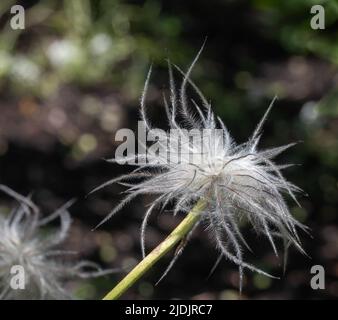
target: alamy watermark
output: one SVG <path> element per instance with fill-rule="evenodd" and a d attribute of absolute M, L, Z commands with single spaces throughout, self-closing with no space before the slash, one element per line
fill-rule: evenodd
<path fill-rule="evenodd" d="M 311 279 L 310 284 L 312 289 L 315 290 L 321 289 L 321 290 L 325 289 L 325 270 L 323 266 L 319 265 L 313 265 L 310 271 L 313 275 Z"/>
<path fill-rule="evenodd" d="M 9 284 L 11 289 L 16 290 L 24 290 L 26 285 L 25 272 L 25 270 L 23 266 L 19 265 L 13 265 L 10 270 L 10 279 Z M 323 266 L 319 265 L 313 265 L 310 270 L 310 273 L 314 276 L 312 276 L 310 281 L 310 285 L 313 290 L 324 290 L 325 288 L 325 270 Z"/>
<path fill-rule="evenodd" d="M 25 10 L 23 6 L 19 5 L 15 5 L 11 7 L 10 12 L 12 15 L 11 19 L 10 20 L 10 25 L 13 30 L 21 29 L 25 29 Z"/>
<path fill-rule="evenodd" d="M 10 270 L 11 277 L 10 278 L 10 285 L 11 289 L 16 290 L 24 290 L 25 288 L 26 281 L 25 276 L 25 270 L 23 266 L 19 265 L 13 265 Z"/>
<path fill-rule="evenodd" d="M 183 163 L 204 164 L 208 159 L 204 155 L 223 150 L 227 147 L 223 129 L 190 129 L 171 129 L 167 131 L 160 129 L 147 129 L 144 121 L 138 121 L 137 134 L 137 138 L 134 131 L 130 129 L 124 128 L 118 130 L 115 135 L 115 141 L 120 143 L 116 149 L 114 158 L 117 163 L 122 165 L 127 164 L 133 165 L 138 164 L 176 164 Z"/>
<path fill-rule="evenodd" d="M 24 29 L 25 27 L 25 10 L 23 6 L 19 5 L 15 5 L 11 7 L 10 12 L 12 15 L 10 22 L 10 25 L 13 30 Z M 325 10 L 323 6 L 318 4 L 317 5 L 313 5 L 310 10 L 310 13 L 314 15 L 313 16 L 310 21 L 310 25 L 313 30 L 324 29 L 325 29 Z"/>
<path fill-rule="evenodd" d="M 310 10 L 310 13 L 313 14 L 313 17 L 311 18 L 310 25 L 313 30 L 324 29 L 325 29 L 325 10 L 323 6 L 321 5 L 313 5 Z"/>

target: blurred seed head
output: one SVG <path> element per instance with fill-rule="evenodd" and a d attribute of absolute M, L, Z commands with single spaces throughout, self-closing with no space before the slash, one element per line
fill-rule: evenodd
<path fill-rule="evenodd" d="M 38 207 L 28 198 L 22 196 L 5 186 L 0 185 L 0 189 L 16 199 L 20 205 L 12 211 L 8 216 L 0 215 L 0 299 L 64 299 L 72 298 L 71 294 L 65 289 L 65 282 L 70 279 L 95 277 L 111 273 L 114 270 L 103 270 L 95 263 L 89 261 L 69 262 L 64 261 L 67 255 L 73 255 L 76 253 L 58 249 L 59 245 L 66 239 L 71 223 L 70 213 L 67 210 L 72 203 L 71 201 L 50 215 L 42 218 Z M 12 267 L 19 265 L 24 269 L 24 289 L 13 289 L 11 285 L 11 279 L 13 275 L 11 272 Z M 60 226 L 58 230 L 49 231 L 47 225 L 54 220 L 60 218 Z"/>

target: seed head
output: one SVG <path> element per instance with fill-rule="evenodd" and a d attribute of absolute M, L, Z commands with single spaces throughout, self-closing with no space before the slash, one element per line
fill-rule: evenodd
<path fill-rule="evenodd" d="M 241 232 L 240 225 L 242 220 L 248 221 L 256 232 L 266 237 L 278 257 L 275 238 L 283 239 L 285 252 L 291 243 L 304 254 L 296 228 L 306 229 L 292 216 L 284 199 L 284 195 L 288 195 L 299 205 L 294 193 L 302 190 L 285 179 L 281 171 L 291 165 L 276 165 L 273 159 L 278 155 L 296 143 L 291 143 L 283 146 L 260 150 L 258 146 L 262 133 L 262 127 L 274 103 L 274 99 L 251 136 L 245 143 L 236 144 L 222 120 L 214 114 L 208 101 L 190 78 L 191 71 L 201 52 L 202 48 L 185 74 L 178 66 L 173 66 L 184 76 L 178 93 L 174 81 L 172 66 L 168 60 L 170 91 L 169 102 L 164 95 L 164 103 L 171 135 L 158 129 L 156 142 L 146 148 L 147 153 L 139 153 L 133 156 L 139 160 L 134 171 L 109 181 L 95 190 L 116 182 L 128 187 L 127 195 L 102 223 L 108 219 L 136 196 L 148 194 L 157 195 L 145 214 L 141 230 L 141 244 L 143 255 L 145 254 L 144 236 L 149 217 L 155 208 L 165 209 L 169 203 L 173 205 L 173 214 L 182 213 L 186 215 L 201 198 L 207 203 L 201 217 L 201 222 L 207 226 L 206 230 L 212 235 L 219 251 L 219 258 L 216 264 L 224 257 L 239 266 L 240 288 L 244 268 L 270 276 L 265 272 L 244 261 L 244 248 L 250 249 Z M 150 67 L 141 100 L 141 118 L 149 131 L 154 129 L 151 124 L 146 111 L 145 102 L 151 71 Z M 188 98 L 187 90 L 189 84 L 200 99 L 200 103 Z M 151 152 L 156 144 L 159 152 Z M 165 274 L 173 264 L 177 257 L 176 255 Z M 111 161 L 121 160 L 116 158 Z"/>
<path fill-rule="evenodd" d="M 7 217 L 0 215 L 0 299 L 62 299 L 71 298 L 71 295 L 65 290 L 64 285 L 66 281 L 75 278 L 87 278 L 110 274 L 114 270 L 103 270 L 95 263 L 88 261 L 72 262 L 63 262 L 65 256 L 76 253 L 58 249 L 58 245 L 62 243 L 67 237 L 71 222 L 70 214 L 67 210 L 72 203 L 68 203 L 47 217 L 41 218 L 39 208 L 28 198 L 22 196 L 5 186 L 0 185 L 0 189 L 10 195 L 19 201 L 19 206 L 13 210 Z M 23 271 L 23 287 L 13 288 L 11 281 L 14 276 L 11 272 L 13 266 L 20 266 Z M 49 233 L 44 232 L 45 226 L 53 220 L 60 218 L 61 225 L 59 229 Z"/>

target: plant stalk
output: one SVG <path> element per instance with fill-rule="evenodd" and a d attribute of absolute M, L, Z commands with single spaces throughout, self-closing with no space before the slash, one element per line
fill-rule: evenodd
<path fill-rule="evenodd" d="M 199 220 L 202 212 L 205 206 L 205 201 L 200 199 L 197 203 L 189 213 L 182 221 L 162 243 L 161 243 L 151 252 L 114 287 L 102 300 L 116 300 L 129 288 L 145 274 L 148 270 L 152 268 L 154 264 L 173 248 L 178 242 L 184 238 Z"/>

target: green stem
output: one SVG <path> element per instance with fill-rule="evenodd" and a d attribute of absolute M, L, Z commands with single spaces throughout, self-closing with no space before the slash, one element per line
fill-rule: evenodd
<path fill-rule="evenodd" d="M 162 257 L 167 253 L 181 240 L 191 231 L 195 224 L 199 221 L 201 213 L 205 206 L 205 202 L 201 199 L 194 207 L 190 212 L 165 240 L 160 244 L 150 253 L 128 274 L 102 299 L 105 300 L 116 300 L 130 287 L 138 280 Z"/>

